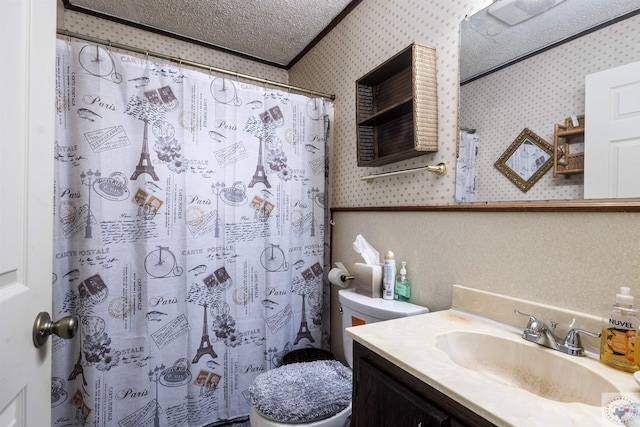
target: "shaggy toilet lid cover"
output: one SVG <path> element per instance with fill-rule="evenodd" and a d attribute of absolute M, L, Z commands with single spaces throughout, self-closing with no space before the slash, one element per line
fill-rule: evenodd
<path fill-rule="evenodd" d="M 320 361 L 297 363 L 282 366 L 258 375 L 249 389 L 249 393 L 252 406 L 266 417 L 277 421 L 288 422 L 309 422 L 329 417 L 343 410 L 349 405 L 352 395 L 352 373 L 350 369 L 335 360 L 320 360 Z"/>

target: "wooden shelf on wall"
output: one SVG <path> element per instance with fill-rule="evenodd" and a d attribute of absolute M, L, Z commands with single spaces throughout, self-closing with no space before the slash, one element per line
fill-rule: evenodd
<path fill-rule="evenodd" d="M 565 124 L 555 124 L 554 129 L 554 152 L 553 175 L 554 178 L 560 175 L 569 175 L 584 172 L 584 150 L 580 152 L 571 152 L 571 145 L 578 143 L 584 144 L 584 133 L 585 117 L 582 115 L 576 117 L 576 123 L 570 118 L 565 118 Z"/>
<path fill-rule="evenodd" d="M 437 88 L 436 81 L 435 48 L 414 43 L 356 81 L 357 160 L 358 166 L 378 166 L 437 151 Z"/>

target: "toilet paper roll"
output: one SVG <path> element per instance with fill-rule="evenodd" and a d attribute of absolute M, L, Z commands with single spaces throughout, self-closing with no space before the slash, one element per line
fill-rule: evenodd
<path fill-rule="evenodd" d="M 331 283 L 338 286 L 345 288 L 349 282 L 354 278 L 349 275 L 347 271 L 339 268 L 332 268 L 328 274 L 328 278 Z"/>

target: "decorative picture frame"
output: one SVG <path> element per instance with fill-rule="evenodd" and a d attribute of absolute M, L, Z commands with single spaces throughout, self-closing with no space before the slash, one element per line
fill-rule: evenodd
<path fill-rule="evenodd" d="M 495 167 L 499 170 L 521 190 L 526 193 L 553 165 L 554 147 L 526 127 L 510 145 L 495 163 Z"/>

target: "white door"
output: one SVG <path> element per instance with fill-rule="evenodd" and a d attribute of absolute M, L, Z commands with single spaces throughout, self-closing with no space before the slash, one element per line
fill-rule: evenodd
<path fill-rule="evenodd" d="M 50 425 L 51 380 L 50 343 L 37 351 L 32 340 L 32 326 L 38 311 L 51 311 L 52 257 L 53 149 L 55 110 L 55 38 L 56 0 L 1 0 L 0 5 L 0 282 L 0 427 L 11 426 L 45 427 Z"/>
<path fill-rule="evenodd" d="M 585 199 L 598 198 L 619 198 L 640 197 L 640 61 L 586 76 L 584 195 Z"/>

